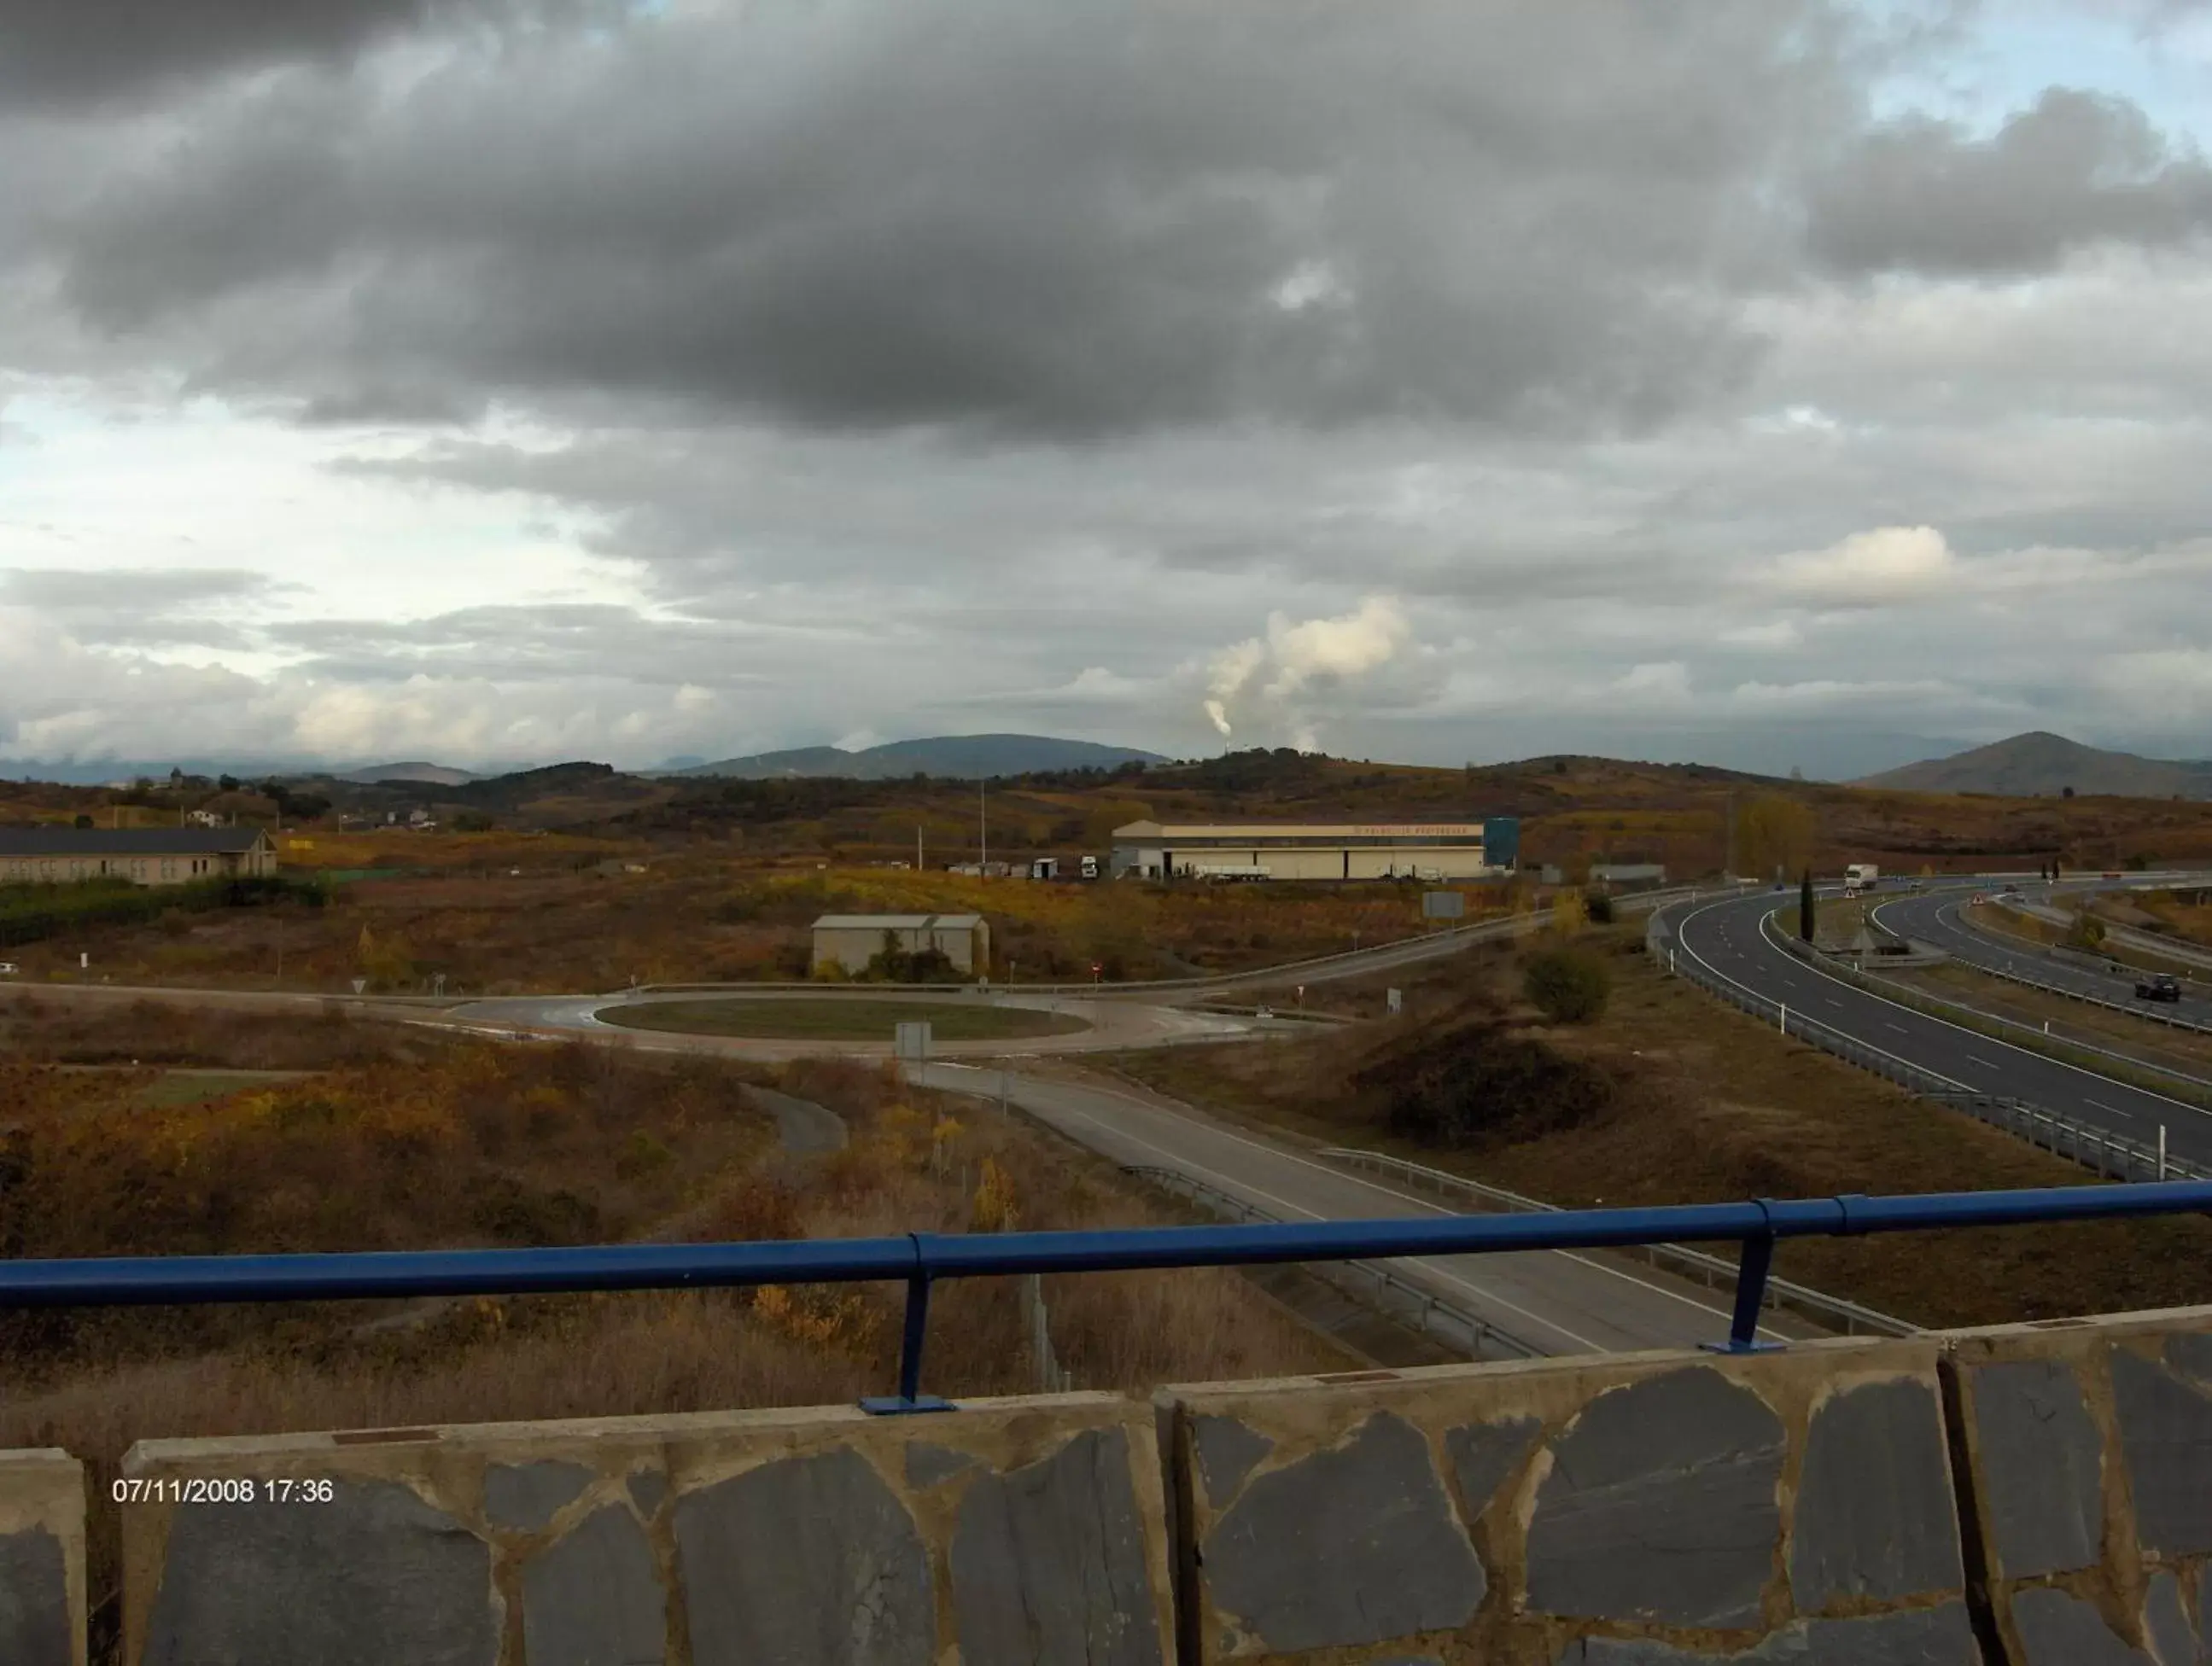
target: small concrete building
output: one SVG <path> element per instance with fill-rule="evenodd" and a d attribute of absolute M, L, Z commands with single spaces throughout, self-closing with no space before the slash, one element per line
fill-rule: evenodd
<path fill-rule="evenodd" d="M 201 827 L 105 829 L 55 827 L 0 828 L 0 883 L 67 883 L 104 878 L 123 878 L 142 886 L 187 884 L 212 879 L 270 875 L 278 870 L 275 847 L 266 830 L 251 827 L 210 828 Z"/>
<path fill-rule="evenodd" d="M 933 948 L 940 952 L 962 972 L 978 974 L 987 972 L 990 963 L 988 927 L 982 917 L 976 914 L 867 914 L 822 916 L 812 925 L 812 969 L 818 973 L 833 965 L 848 973 L 860 973 L 889 943 L 910 954 Z"/>

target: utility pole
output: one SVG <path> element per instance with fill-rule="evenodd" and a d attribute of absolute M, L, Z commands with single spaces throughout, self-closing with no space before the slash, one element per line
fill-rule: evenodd
<path fill-rule="evenodd" d="M 1732 786 L 1728 791 L 1726 800 L 1726 845 L 1727 851 L 1725 877 L 1734 878 L 1736 864 L 1736 819 L 1735 812 L 1735 791 Z"/>
<path fill-rule="evenodd" d="M 918 822 L 916 832 L 916 851 L 915 865 L 917 873 L 922 870 L 924 865 L 923 849 L 923 829 Z"/>
<path fill-rule="evenodd" d="M 988 778 L 979 778 L 979 878 L 985 877 L 988 866 Z"/>

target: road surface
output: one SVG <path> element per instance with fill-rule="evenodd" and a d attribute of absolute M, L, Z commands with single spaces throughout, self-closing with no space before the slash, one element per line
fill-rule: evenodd
<path fill-rule="evenodd" d="M 1677 949 L 1713 973 L 1972 1093 L 2021 1100 L 2149 1147 L 2164 1125 L 2172 1153 L 2197 1162 L 2212 1163 L 2212 1112 L 2021 1048 L 1884 998 L 1806 963 L 1778 943 L 1761 928 L 1765 917 L 1790 895 L 1764 893 L 1691 908 L 1675 919 Z"/>
<path fill-rule="evenodd" d="M 1875 924 L 1891 933 L 1937 947 L 1967 966 L 2008 972 L 2077 994 L 2212 1027 L 2212 1001 L 2192 989 L 2180 1003 L 2149 1004 L 2135 1000 L 2135 972 L 2126 969 L 2118 975 L 2096 970 L 2074 960 L 2040 953 L 2033 946 L 1977 928 L 1963 917 L 1972 894 L 1933 893 L 1895 898 L 1872 910 Z"/>
<path fill-rule="evenodd" d="M 1170 1168 L 1285 1220 L 1405 1218 L 1456 1212 L 1302 1154 L 1285 1145 L 1160 1100 L 1100 1086 L 1073 1083 L 985 1067 L 948 1063 L 925 1066 L 912 1073 L 928 1086 L 995 1099 L 1000 1094 L 1061 1135 L 1121 1165 Z M 1388 1263 L 1401 1275 L 1474 1313 L 1540 1354 L 1565 1354 L 1684 1347 L 1725 1339 L 1729 1326 L 1728 1293 L 1712 1291 L 1589 1251 L 1542 1251 L 1407 1260 Z M 1823 1334 L 1787 1315 L 1770 1315 L 1769 1338 Z"/>

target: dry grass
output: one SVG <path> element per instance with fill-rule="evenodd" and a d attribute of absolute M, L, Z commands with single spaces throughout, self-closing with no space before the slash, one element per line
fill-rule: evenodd
<path fill-rule="evenodd" d="M 1133 1074 L 1178 1097 L 1322 1140 L 1389 1149 L 1564 1205 L 1613 1205 L 2081 1184 L 2086 1172 L 1966 1118 L 1932 1107 L 1716 1003 L 1624 952 L 1615 961 L 1616 989 L 1604 1019 L 1587 1029 L 1534 1031 L 1553 1049 L 1611 1073 L 1620 1088 L 1604 1113 L 1572 1125 L 1457 1154 L 1414 1145 L 1389 1133 L 1382 1098 L 1353 1078 L 1376 1048 L 1401 1045 L 1475 992 L 1504 1002 L 1514 989 L 1511 954 L 1500 948 L 1458 958 L 1408 997 L 1409 1015 L 1398 1023 L 1251 1050 L 1210 1050 L 1203 1058 L 1170 1050 L 1127 1058 Z M 2212 1296 L 2212 1222 L 2182 1219 L 1791 1242 L 1779 1257 L 1782 1274 L 1929 1324 L 1982 1324 L 2202 1301 Z"/>
<path fill-rule="evenodd" d="M 96 1321 L 22 1329 L 5 1348 L 0 1446 L 60 1445 L 93 1469 L 92 1589 L 112 1592 L 118 1524 L 106 1487 L 131 1442 L 143 1439 L 551 1418 L 847 1402 L 894 1381 L 902 1292 L 896 1287 L 842 1287 L 183 1312 L 137 1309 L 126 1331 Z M 846 1150 L 810 1164 L 768 1150 L 757 1115 L 700 1100 L 690 1070 L 649 1081 L 672 1142 L 676 1122 L 726 1124 L 721 1147 L 681 1146 L 685 1160 L 625 1175 L 605 1141 L 643 1106 L 623 1098 L 636 1060 L 459 1049 L 447 1063 L 393 1071 L 418 1083 L 409 1102 L 437 1105 L 437 1084 L 476 1086 L 450 1108 L 461 1125 L 590 1066 L 611 1118 L 567 1124 L 531 1150 L 525 1173 L 568 1188 L 600 1211 L 592 1235 L 714 1240 L 968 1231 L 985 1162 L 998 1166 L 1019 1227 L 1137 1226 L 1178 1220 L 1175 1205 L 1025 1123 L 906 1088 L 890 1071 L 843 1061 L 804 1061 L 777 1074 L 780 1086 L 839 1111 L 854 1133 Z M 1080 1387 L 1144 1390 L 1161 1382 L 1340 1368 L 1352 1361 L 1230 1271 L 1204 1270 L 1047 1280 L 1054 1348 Z M 48 1069 L 24 1076 L 40 1094 L 25 1114 L 31 1130 L 89 1130 L 132 1160 L 102 1175 L 34 1164 L 9 1199 L 13 1243 L 84 1251 L 269 1246 L 265 1215 L 210 1216 L 205 1207 L 216 1164 L 151 1169 L 136 1155 L 175 1136 L 218 1141 L 260 1093 L 182 1112 L 150 1139 L 107 1118 L 87 1118 L 96 1078 Z M 926 1384 L 951 1396 L 1024 1391 L 1033 1384 L 1025 1332 L 1012 1281 L 969 1281 L 942 1286 L 933 1307 Z M 343 1131 L 321 1128 L 323 1169 L 290 1144 L 266 1142 L 267 1118 L 252 1116 L 255 1143 L 234 1149 L 265 1191 L 305 1182 L 343 1218 L 384 1185 Z M 380 1245 L 457 1241 L 447 1209 L 484 1184 L 460 1176 L 449 1150 L 423 1149 L 407 1167 L 418 1207 L 375 1214 Z M 370 1101 L 356 1070 L 297 1086 Z M 131 1188 L 149 1208 L 127 1215 L 98 1204 L 103 1185 Z M 736 1094 L 735 1078 L 698 1064 L 711 1093 Z M 64 1221 L 50 1207 L 70 1193 L 94 1203 Z M 234 1235 L 209 1243 L 222 1217 Z"/>

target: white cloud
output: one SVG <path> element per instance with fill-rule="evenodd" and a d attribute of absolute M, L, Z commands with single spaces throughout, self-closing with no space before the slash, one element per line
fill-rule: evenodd
<path fill-rule="evenodd" d="M 1688 666 L 1680 661 L 1638 663 L 1611 684 L 1613 694 L 1632 700 L 1640 707 L 1685 706 L 1694 698 Z"/>
<path fill-rule="evenodd" d="M 1773 566 L 1776 582 L 1784 592 L 1806 601 L 1844 608 L 1881 606 L 1936 596 L 1953 587 L 1959 565 L 1942 533 L 1929 526 L 1884 526 L 1850 536 L 1822 550 L 1784 556 Z"/>
<path fill-rule="evenodd" d="M 1730 645 L 1755 649 L 1782 650 L 1796 648 L 1803 642 L 1803 632 L 1795 621 L 1787 618 L 1730 627 L 1717 633 L 1717 640 Z"/>

